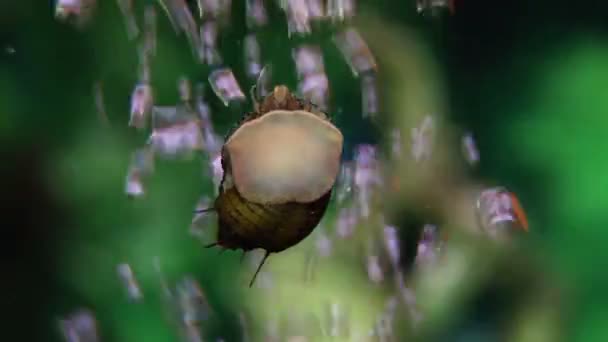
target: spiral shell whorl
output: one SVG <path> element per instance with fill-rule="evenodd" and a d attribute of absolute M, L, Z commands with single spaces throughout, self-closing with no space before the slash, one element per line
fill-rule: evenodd
<path fill-rule="evenodd" d="M 220 194 L 216 201 L 216 209 L 218 213 L 220 227 L 219 244 L 226 248 L 234 249 L 239 248 L 246 250 L 262 248 L 270 252 L 279 252 L 298 243 L 309 235 L 319 223 L 328 205 L 331 195 L 331 190 L 316 201 L 309 203 L 264 204 L 252 202 L 245 199 L 239 194 L 234 186 Z"/>

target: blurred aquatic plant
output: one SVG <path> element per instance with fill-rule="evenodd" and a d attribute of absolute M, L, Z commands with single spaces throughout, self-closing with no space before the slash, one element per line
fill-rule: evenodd
<path fill-rule="evenodd" d="M 555 58 L 537 61 L 539 66 L 532 75 L 534 91 L 522 105 L 524 112 L 514 120 L 504 132 L 504 139 L 510 143 L 506 148 L 521 151 L 520 167 L 543 170 L 542 183 L 538 184 L 546 193 L 546 199 L 534 205 L 538 212 L 549 213 L 531 217 L 531 224 L 542 222 L 542 233 L 536 236 L 538 248 L 550 256 L 543 267 L 559 273 L 571 295 L 570 309 L 573 329 L 568 338 L 579 341 L 601 341 L 608 337 L 606 329 L 601 323 L 608 314 L 602 289 L 607 282 L 605 275 L 596 268 L 595 262 L 606 259 L 603 244 L 608 237 L 604 225 L 606 217 L 603 207 L 606 199 L 604 171 L 608 164 L 608 160 L 600 147 L 605 145 L 603 130 L 607 123 L 605 112 L 608 101 L 600 85 L 608 76 L 608 45 L 604 37 L 592 35 L 586 37 L 574 36 L 556 45 L 550 52 Z M 538 327 L 522 325 L 520 333 L 528 338 L 539 334 L 542 326 L 551 327 L 550 319 L 555 312 L 543 312 L 538 321 Z M 521 134 L 522 130 L 532 134 Z"/>

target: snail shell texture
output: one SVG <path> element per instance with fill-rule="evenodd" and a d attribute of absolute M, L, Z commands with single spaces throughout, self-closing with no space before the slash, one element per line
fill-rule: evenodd
<path fill-rule="evenodd" d="M 224 174 L 213 210 L 218 214 L 218 237 L 216 242 L 207 247 L 219 246 L 225 249 L 241 249 L 245 252 L 259 248 L 267 251 L 251 282 L 250 287 L 270 253 L 280 252 L 297 244 L 309 235 L 318 224 L 326 211 L 339 170 L 343 144 L 343 135 L 330 121 L 325 114 L 319 111 L 311 104 L 294 96 L 286 86 L 277 87 L 259 103 L 255 101 L 255 111 L 245 116 L 238 127 L 228 137 L 222 149 L 222 165 Z"/>

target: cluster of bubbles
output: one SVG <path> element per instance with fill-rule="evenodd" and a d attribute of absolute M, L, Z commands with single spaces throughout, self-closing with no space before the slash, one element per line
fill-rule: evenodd
<path fill-rule="evenodd" d="M 156 53 L 156 26 L 158 5 L 146 3 L 140 29 L 132 0 L 117 0 L 129 39 L 137 41 L 139 48 L 139 79 L 132 92 L 129 125 L 138 130 L 150 129 L 148 144 L 134 151 L 126 178 L 125 191 L 128 196 L 140 197 L 146 194 L 146 180 L 154 171 L 155 158 L 183 158 L 201 152 L 207 156 L 207 170 L 213 181 L 216 193 L 223 174 L 220 152 L 224 139 L 214 131 L 211 109 L 204 95 L 209 86 L 225 106 L 246 100 L 246 96 L 231 69 L 224 65 L 217 45 L 219 32 L 230 23 L 231 0 L 198 0 L 196 15 L 184 0 L 158 0 L 177 34 L 186 35 L 196 61 L 212 67 L 207 83 L 193 85 L 186 76 L 177 81 L 179 103 L 169 106 L 155 105 L 150 64 Z M 385 298 L 383 307 L 367 330 L 355 331 L 350 321 L 349 305 L 328 299 L 324 308 L 325 321 L 313 314 L 295 318 L 294 314 L 269 319 L 263 333 L 267 341 L 305 341 L 319 336 L 360 340 L 394 341 L 396 323 L 403 315 L 414 326 L 424 318 L 417 306 L 415 293 L 405 284 L 403 246 L 397 225 L 389 223 L 376 203 L 387 192 L 400 192 L 400 180 L 389 177 L 377 145 L 362 144 L 355 146 L 353 160 L 343 162 L 334 193 L 336 215 L 323 220 L 309 240 L 313 240 L 306 252 L 302 280 L 307 285 L 316 281 L 317 266 L 358 235 L 363 236 L 361 268 L 375 287 L 393 281 L 391 294 Z M 379 113 L 377 82 L 377 62 L 364 39 L 350 23 L 355 14 L 355 0 L 277 0 L 287 19 L 289 36 L 311 34 L 315 22 L 327 20 L 340 26 L 333 41 L 353 73 L 360 81 L 363 117 L 373 117 Z M 202 288 L 192 276 L 186 276 L 175 284 L 169 284 L 161 273 L 160 260 L 154 260 L 160 286 L 170 315 L 185 341 L 203 341 L 203 324 L 214 314 Z M 481 190 L 474 206 L 480 231 L 492 239 L 503 240 L 516 231 L 528 229 L 526 216 L 516 196 L 503 186 Z M 298 77 L 298 93 L 324 110 L 329 110 L 329 83 L 320 46 L 302 43 L 291 51 Z M 267 2 L 260 0 L 246 0 L 246 23 L 248 31 L 243 41 L 245 68 L 248 77 L 257 80 L 256 95 L 264 95 L 269 92 L 271 68 L 262 62 L 257 30 L 268 24 Z M 436 121 L 433 115 L 427 115 L 411 132 L 411 151 L 403 151 L 403 132 L 396 129 L 390 132 L 392 159 L 410 158 L 417 163 L 424 163 L 432 158 L 436 132 Z M 430 269 L 442 261 L 450 242 L 437 223 L 428 222 L 419 231 L 414 264 L 416 269 Z M 81 309 L 61 320 L 61 328 L 67 341 L 98 341 L 97 324 L 92 311 Z M 56 0 L 56 16 L 61 19 L 73 18 L 77 26 L 84 27 L 96 9 L 96 0 Z M 117 274 L 131 301 L 142 301 L 144 296 L 134 273 L 128 263 L 117 265 Z M 463 157 L 472 168 L 479 163 L 481 157 L 471 132 L 462 136 Z M 201 213 L 194 215 L 190 232 L 202 240 L 207 236 L 206 229 L 213 224 L 208 214 Z M 279 279 L 271 270 L 262 270 L 256 283 L 258 290 L 269 292 L 277 288 Z M 453 1 L 418 1 L 417 10 L 425 13 L 447 8 L 454 11 Z M 239 314 L 243 340 L 252 340 L 252 316 L 245 310 Z M 95 84 L 96 102 L 100 113 L 104 112 L 101 85 Z M 197 209 L 209 208 L 212 199 L 204 194 L 196 205 Z M 247 264 L 254 270 L 262 255 L 252 253 Z M 381 227 L 375 231 L 369 227 Z"/>

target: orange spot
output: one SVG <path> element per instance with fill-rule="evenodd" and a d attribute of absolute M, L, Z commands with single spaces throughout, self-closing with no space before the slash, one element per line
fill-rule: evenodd
<path fill-rule="evenodd" d="M 515 215 L 521 226 L 521 227 L 524 231 L 528 232 L 528 222 L 527 217 L 517 197 L 513 193 L 509 193 L 511 199 L 512 205 Z"/>

